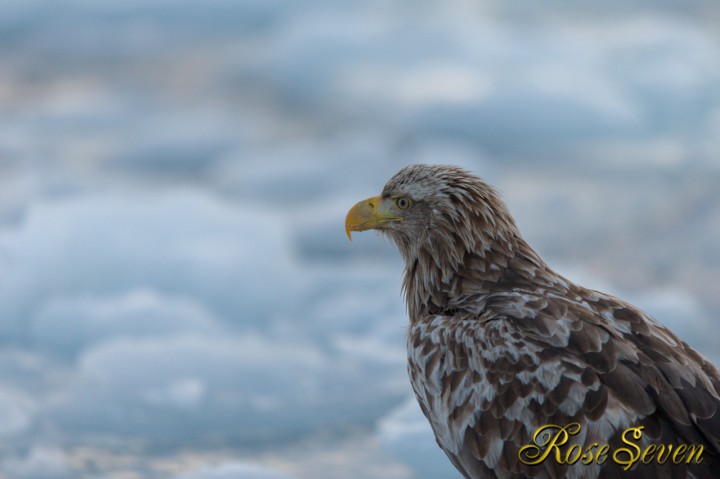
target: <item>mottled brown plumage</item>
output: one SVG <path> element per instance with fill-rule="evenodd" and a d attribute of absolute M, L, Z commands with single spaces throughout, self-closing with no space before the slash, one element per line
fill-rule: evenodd
<path fill-rule="evenodd" d="M 455 166 L 412 165 L 401 170 L 386 184 L 381 195 L 359 203 L 348 213 L 347 232 L 374 228 L 386 233 L 397 245 L 405 262 L 404 288 L 410 320 L 408 335 L 408 371 L 416 397 L 436 436 L 437 442 L 465 478 L 592 478 L 596 477 L 699 478 L 720 477 L 720 375 L 715 367 L 665 327 L 639 309 L 615 297 L 574 284 L 553 271 L 522 238 L 510 214 L 495 191 L 482 180 Z M 534 430 L 547 423 L 565 425 L 577 421 L 583 428 L 573 441 L 585 447 L 594 443 L 621 446 L 620 433 L 630 426 L 644 426 L 641 446 L 652 443 L 704 445 L 703 461 L 700 465 L 638 464 L 628 473 L 612 460 L 599 464 L 559 464 L 555 459 L 529 466 L 518 459 L 519 448 L 532 442 Z"/>

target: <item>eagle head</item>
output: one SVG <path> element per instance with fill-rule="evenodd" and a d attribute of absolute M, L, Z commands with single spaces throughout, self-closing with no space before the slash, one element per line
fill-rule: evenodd
<path fill-rule="evenodd" d="M 403 168 L 386 183 L 381 194 L 361 201 L 352 207 L 347 215 L 345 225 L 347 235 L 351 239 L 352 232 L 374 229 L 388 235 L 397 245 L 407 264 L 423 253 L 427 253 L 438 259 L 443 259 L 452 264 L 461 261 L 464 252 L 481 249 L 496 241 L 508 242 L 519 235 L 513 220 L 496 191 L 480 178 L 457 166 L 416 164 Z"/>

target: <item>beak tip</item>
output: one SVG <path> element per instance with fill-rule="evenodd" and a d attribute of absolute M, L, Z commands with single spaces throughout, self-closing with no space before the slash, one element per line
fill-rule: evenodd
<path fill-rule="evenodd" d="M 345 225 L 345 232 L 351 242 L 352 240 L 352 232 L 350 227 L 349 220 L 350 219 L 346 218 Z M 349 218 L 349 213 L 348 216 Z"/>

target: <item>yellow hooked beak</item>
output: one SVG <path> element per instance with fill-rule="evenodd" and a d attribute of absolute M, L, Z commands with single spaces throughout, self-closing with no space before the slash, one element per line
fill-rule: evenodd
<path fill-rule="evenodd" d="M 379 196 L 375 196 L 361 201 L 354 205 L 349 211 L 346 217 L 345 226 L 346 233 L 349 239 L 352 240 L 351 235 L 353 231 L 362 231 L 370 229 L 380 229 L 385 224 L 390 222 L 403 221 L 402 217 L 397 215 L 393 210 L 393 205 L 392 201 L 384 200 Z"/>

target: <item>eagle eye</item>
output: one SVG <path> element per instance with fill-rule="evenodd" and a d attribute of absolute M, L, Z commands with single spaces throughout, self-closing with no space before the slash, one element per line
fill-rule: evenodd
<path fill-rule="evenodd" d="M 409 208 L 412 204 L 411 200 L 409 198 L 402 196 L 403 197 L 398 197 L 395 201 L 397 208 L 401 210 L 405 210 Z"/>

